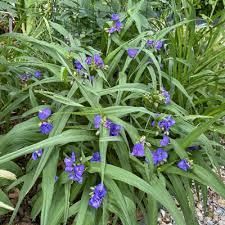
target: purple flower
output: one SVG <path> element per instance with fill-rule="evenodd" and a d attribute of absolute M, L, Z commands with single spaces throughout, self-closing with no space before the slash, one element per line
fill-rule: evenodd
<path fill-rule="evenodd" d="M 94 127 L 97 129 L 99 129 L 102 121 L 102 117 L 99 115 L 95 115 L 94 120 Z"/>
<path fill-rule="evenodd" d="M 115 30 L 119 32 L 121 31 L 119 30 L 121 30 L 123 25 L 122 22 L 118 21 L 116 22 L 115 23 Z"/>
<path fill-rule="evenodd" d="M 92 159 L 91 157 L 90 162 L 100 162 L 101 161 L 101 157 L 99 152 L 95 152 L 94 154 L 93 152 Z"/>
<path fill-rule="evenodd" d="M 111 20 L 115 21 L 119 21 L 120 19 L 120 18 L 119 14 L 113 13 L 111 16 Z"/>
<path fill-rule="evenodd" d="M 117 31 L 115 27 L 114 26 L 108 29 L 108 33 L 111 34 Z"/>
<path fill-rule="evenodd" d="M 147 44 L 146 42 L 147 46 L 152 47 L 154 44 L 154 40 L 147 40 Z"/>
<path fill-rule="evenodd" d="M 73 170 L 74 164 L 75 166 L 76 157 L 74 152 L 72 152 L 71 155 L 71 157 L 67 157 L 64 159 L 65 167 L 65 172 L 72 172 Z"/>
<path fill-rule="evenodd" d="M 170 128 L 175 124 L 175 120 L 170 116 L 168 116 L 166 117 L 160 121 L 158 122 L 158 126 L 164 131 L 169 131 Z"/>
<path fill-rule="evenodd" d="M 52 112 L 50 108 L 45 108 L 41 110 L 40 110 L 38 114 L 38 118 L 41 120 L 46 120 L 50 115 L 51 117 Z"/>
<path fill-rule="evenodd" d="M 164 135 L 162 140 L 160 142 L 160 146 L 162 147 L 167 146 L 170 142 L 170 138 L 166 135 Z"/>
<path fill-rule="evenodd" d="M 89 200 L 89 205 L 92 207 L 97 209 L 98 208 L 101 206 L 103 200 L 107 193 L 107 191 L 104 185 L 100 183 L 96 186 L 95 187 L 92 195 L 90 199 Z"/>
<path fill-rule="evenodd" d="M 161 163 L 166 161 L 168 157 L 168 155 L 167 151 L 163 150 L 162 148 L 158 148 L 156 151 L 152 152 L 152 156 L 154 165 L 158 165 L 161 164 Z"/>
<path fill-rule="evenodd" d="M 35 160 L 37 160 L 40 156 L 41 158 L 42 153 L 43 155 L 43 150 L 41 149 L 39 149 L 35 151 L 32 153 L 32 159 Z"/>
<path fill-rule="evenodd" d="M 169 104 L 171 102 L 171 98 L 169 92 L 167 92 L 163 87 L 161 94 L 162 92 L 162 96 L 163 94 L 165 104 Z"/>
<path fill-rule="evenodd" d="M 183 159 L 181 160 L 177 163 L 177 167 L 181 169 L 181 170 L 188 171 L 186 170 L 190 169 L 190 167 L 191 167 L 189 162 L 187 161 L 189 160 Z"/>
<path fill-rule="evenodd" d="M 164 47 L 164 42 L 160 40 L 154 42 L 154 46 L 156 50 L 162 50 L 160 49 Z"/>
<path fill-rule="evenodd" d="M 102 58 L 101 58 L 99 54 L 95 54 L 94 57 L 94 61 L 95 65 L 99 68 L 103 68 L 104 66 L 104 62 Z"/>
<path fill-rule="evenodd" d="M 42 77 L 42 73 L 41 72 L 37 70 L 37 71 L 34 72 L 34 77 L 38 79 L 40 79 Z"/>
<path fill-rule="evenodd" d="M 80 185 L 83 181 L 83 175 L 85 168 L 86 167 L 82 164 L 74 166 L 74 168 L 73 172 L 69 174 L 69 177 L 70 179 L 75 181 L 79 183 Z"/>
<path fill-rule="evenodd" d="M 111 123 L 110 128 L 110 136 L 119 136 L 121 130 L 121 126 L 117 124 L 113 123 Z"/>
<path fill-rule="evenodd" d="M 106 121 L 104 123 L 104 127 L 108 129 L 110 129 L 110 127 L 112 123 L 112 121 L 108 119 L 106 119 Z"/>
<path fill-rule="evenodd" d="M 74 64 L 74 68 L 78 71 L 81 71 L 83 68 L 82 64 L 79 62 L 81 61 L 75 60 L 73 64 Z"/>
<path fill-rule="evenodd" d="M 91 56 L 87 56 L 85 61 L 87 65 L 91 65 L 92 61 L 92 57 Z"/>
<path fill-rule="evenodd" d="M 133 49 L 131 48 L 127 50 L 128 55 L 130 58 L 134 58 L 137 54 L 138 53 L 138 49 Z"/>
<path fill-rule="evenodd" d="M 40 131 L 42 134 L 46 134 L 46 135 L 50 133 L 53 128 L 53 125 L 51 123 L 47 122 L 42 122 L 40 126 Z"/>
<path fill-rule="evenodd" d="M 131 155 L 132 154 L 133 156 L 142 157 L 145 155 L 144 147 L 144 144 L 140 143 L 136 143 L 133 147 Z"/>

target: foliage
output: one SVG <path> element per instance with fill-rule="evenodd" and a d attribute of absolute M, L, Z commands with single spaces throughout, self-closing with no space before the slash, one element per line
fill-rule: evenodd
<path fill-rule="evenodd" d="M 138 221 L 137 213 L 142 215 L 145 224 L 153 225 L 157 224 L 158 210 L 162 207 L 166 207 L 178 225 L 191 225 L 198 224 L 194 205 L 193 188 L 202 193 L 204 203 L 207 197 L 207 187 L 210 187 L 225 198 L 225 186 L 217 175 L 220 167 L 225 161 L 224 149 L 220 142 L 220 137 L 225 133 L 223 119 L 225 115 L 224 88 L 224 64 L 225 54 L 224 31 L 225 17 L 222 11 L 211 15 L 207 14 L 203 24 L 198 24 L 195 1 L 171 1 L 171 5 L 164 1 L 127 1 L 123 4 L 119 1 L 32 1 L 19 1 L 12 7 L 15 12 L 14 32 L 2 34 L 0 38 L 1 51 L 0 72 L 1 119 L 0 154 L 0 169 L 15 174 L 18 179 L 13 182 L 0 177 L 0 201 L 8 206 L 10 202 L 6 193 L 15 187 L 20 189 L 19 199 L 10 219 L 11 225 L 22 202 L 35 185 L 37 192 L 32 198 L 32 210 L 31 215 L 34 220 L 40 218 L 40 225 L 69 224 L 70 219 L 75 225 L 92 224 L 112 224 L 137 225 Z M 97 209 L 90 199 L 91 187 L 104 183 L 104 189 L 98 190 L 99 186 L 95 187 L 91 197 L 101 206 Z M 119 13 L 119 19 L 111 18 L 112 13 Z M 95 152 L 101 154 L 96 158 L 92 157 Z M 111 27 L 117 28 L 109 34 Z M 8 208 L 0 214 L 6 214 Z"/>

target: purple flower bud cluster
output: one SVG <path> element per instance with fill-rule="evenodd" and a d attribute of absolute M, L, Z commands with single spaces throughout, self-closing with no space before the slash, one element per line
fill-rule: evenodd
<path fill-rule="evenodd" d="M 171 97 L 169 93 L 170 92 L 168 92 L 163 88 L 161 92 L 161 93 L 164 98 L 164 102 L 165 104 L 169 104 L 171 101 Z"/>
<path fill-rule="evenodd" d="M 181 160 L 177 163 L 177 167 L 184 171 L 188 171 L 191 167 L 191 166 L 188 160 L 187 159 L 183 159 Z"/>
<path fill-rule="evenodd" d="M 94 120 L 94 127 L 97 129 L 99 129 L 101 125 L 101 123 L 103 123 L 105 128 L 106 127 L 109 131 L 109 135 L 112 136 L 119 136 L 122 128 L 121 125 L 119 125 L 115 123 L 114 123 L 108 119 L 107 118 L 104 122 L 101 116 L 99 115 L 95 115 Z"/>
<path fill-rule="evenodd" d="M 128 56 L 131 58 L 135 58 L 138 53 L 138 49 L 133 48 L 129 48 L 127 51 Z"/>
<path fill-rule="evenodd" d="M 46 135 L 50 133 L 51 132 L 53 128 L 53 124 L 48 121 L 45 121 L 51 116 L 52 112 L 50 108 L 45 108 L 41 110 L 38 113 L 38 118 L 42 121 L 39 127 L 41 133 Z"/>
<path fill-rule="evenodd" d="M 76 164 L 76 157 L 74 152 L 72 152 L 71 157 L 67 157 L 64 159 L 65 167 L 65 171 L 68 175 L 68 177 L 69 179 L 77 182 L 81 184 L 83 181 L 83 174 L 85 170 L 85 166 L 82 164 Z"/>
<path fill-rule="evenodd" d="M 35 151 L 32 153 L 32 158 L 33 160 L 37 160 L 38 158 L 42 156 L 43 152 L 43 150 L 41 149 L 39 149 Z"/>
<path fill-rule="evenodd" d="M 112 13 L 111 19 L 113 22 L 113 26 L 108 29 L 108 33 L 111 34 L 115 32 L 120 32 L 122 28 L 123 25 L 121 21 L 120 22 L 120 17 L 119 15 L 114 13 L 113 15 Z"/>
<path fill-rule="evenodd" d="M 160 40 L 155 40 L 157 41 L 153 40 L 149 39 L 151 40 L 147 40 L 147 43 L 146 43 L 148 47 L 151 47 L 156 49 L 157 50 L 162 50 L 160 49 L 164 48 L 164 43 L 165 45 L 164 41 Z"/>
<path fill-rule="evenodd" d="M 101 162 L 101 157 L 99 152 L 95 152 L 94 154 L 93 152 L 92 159 L 91 157 L 90 162 Z"/>
<path fill-rule="evenodd" d="M 105 187 L 101 182 L 100 184 L 96 185 L 94 189 L 90 199 L 89 200 L 89 205 L 94 208 L 96 209 L 100 207 L 105 196 L 106 196 L 107 192 L 106 188 Z"/>

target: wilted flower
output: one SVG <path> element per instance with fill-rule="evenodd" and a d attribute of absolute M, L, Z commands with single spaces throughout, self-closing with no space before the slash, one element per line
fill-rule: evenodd
<path fill-rule="evenodd" d="M 45 108 L 41 110 L 40 110 L 38 114 L 38 118 L 41 120 L 45 120 L 50 117 L 48 116 L 51 116 L 52 112 L 50 108 Z"/>
<path fill-rule="evenodd" d="M 110 128 L 110 136 L 118 136 L 119 135 L 121 130 L 121 126 L 117 124 L 113 123 L 111 123 L 110 126 L 109 130 Z"/>
<path fill-rule="evenodd" d="M 169 129 L 175 124 L 175 120 L 171 117 L 173 116 L 168 116 L 166 117 L 160 121 L 158 122 L 158 126 L 164 131 L 169 131 Z"/>
<path fill-rule="evenodd" d="M 90 199 L 89 200 L 89 205 L 94 208 L 99 208 L 101 205 L 103 200 L 107 193 L 107 191 L 104 185 L 100 183 L 101 184 L 99 184 L 96 186 L 95 187 L 92 195 Z"/>
<path fill-rule="evenodd" d="M 132 153 L 131 153 L 133 156 L 142 157 L 145 155 L 144 146 L 144 144 L 140 142 L 138 143 L 137 143 L 133 146 Z"/>
<path fill-rule="evenodd" d="M 130 58 L 134 58 L 138 53 L 138 49 L 133 49 L 131 48 L 127 50 L 128 55 Z"/>
<path fill-rule="evenodd" d="M 27 82 L 31 77 L 31 75 L 29 74 L 22 74 L 20 75 L 19 76 L 19 77 L 22 83 L 23 82 Z"/>
<path fill-rule="evenodd" d="M 187 161 L 189 160 L 184 159 L 180 160 L 177 164 L 177 167 L 181 169 L 181 170 L 188 171 L 186 170 L 190 169 L 191 166 L 189 162 Z"/>
<path fill-rule="evenodd" d="M 193 151 L 202 149 L 201 148 L 201 146 L 191 146 L 186 149 L 189 151 Z"/>
<path fill-rule="evenodd" d="M 101 157 L 99 152 L 95 152 L 94 154 L 93 152 L 92 159 L 91 157 L 90 162 L 100 162 L 101 161 Z"/>
<path fill-rule="evenodd" d="M 113 26 L 114 27 L 110 27 L 108 30 L 108 33 L 111 34 L 117 31 L 117 29 Z"/>
<path fill-rule="evenodd" d="M 170 138 L 166 135 L 164 135 L 162 140 L 160 142 L 160 146 L 165 147 L 163 146 L 167 146 L 170 142 Z"/>
<path fill-rule="evenodd" d="M 55 182 L 57 182 L 59 178 L 58 176 L 55 176 L 54 179 Z"/>
<path fill-rule="evenodd" d="M 53 125 L 51 123 L 47 122 L 42 122 L 40 126 L 40 131 L 42 134 L 46 134 L 46 135 L 50 133 L 53 128 Z"/>
<path fill-rule="evenodd" d="M 35 151 L 32 153 L 32 158 L 33 160 L 37 160 L 38 158 L 42 156 L 43 152 L 43 150 L 41 149 L 39 149 Z"/>
<path fill-rule="evenodd" d="M 163 87 L 161 94 L 162 92 L 162 96 L 163 94 L 165 104 L 169 104 L 171 102 L 171 98 L 169 92 L 167 92 Z"/>
<path fill-rule="evenodd" d="M 152 156 L 154 165 L 158 165 L 161 164 L 161 163 L 166 161 L 168 157 L 168 155 L 167 151 L 163 150 L 162 148 L 158 148 L 156 151 L 152 152 Z"/>
<path fill-rule="evenodd" d="M 94 57 L 94 61 L 95 65 L 99 68 L 103 68 L 104 66 L 104 62 L 102 58 L 101 58 L 99 54 L 95 54 Z"/>
<path fill-rule="evenodd" d="M 97 129 L 99 129 L 102 121 L 102 117 L 99 115 L 95 115 L 94 120 L 94 127 Z"/>
<path fill-rule="evenodd" d="M 113 13 L 111 16 L 111 20 L 115 21 L 119 21 L 120 19 L 120 18 L 119 14 Z"/>
<path fill-rule="evenodd" d="M 34 77 L 38 79 L 40 79 L 42 77 L 42 73 L 41 72 L 37 70 L 37 71 L 34 72 Z"/>

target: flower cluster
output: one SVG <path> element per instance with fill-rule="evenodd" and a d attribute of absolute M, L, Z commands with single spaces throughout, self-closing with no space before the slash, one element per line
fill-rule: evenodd
<path fill-rule="evenodd" d="M 52 112 L 50 108 L 45 108 L 41 110 L 40 110 L 38 114 L 38 118 L 42 121 L 39 127 L 40 131 L 42 134 L 46 134 L 46 135 L 50 133 L 51 132 L 53 128 L 53 124 L 48 121 L 45 121 L 51 116 Z"/>
<path fill-rule="evenodd" d="M 146 43 L 148 47 L 151 47 L 157 50 L 162 50 L 160 49 L 164 48 L 164 41 L 160 40 L 147 40 L 147 43 Z"/>
<path fill-rule="evenodd" d="M 161 91 L 159 91 L 157 90 L 150 93 L 146 93 L 143 97 L 145 105 L 148 108 L 153 108 L 151 107 L 157 108 L 161 105 L 164 104 L 162 105 L 166 104 L 166 105 L 170 104 L 171 100 L 171 95 L 170 97 L 169 91 L 168 93 L 164 87 Z"/>
<path fill-rule="evenodd" d="M 101 206 L 103 200 L 107 193 L 107 191 L 105 187 L 101 182 L 100 184 L 96 185 L 91 194 L 91 198 L 89 200 L 89 205 L 92 207 L 97 209 L 98 208 Z"/>
<path fill-rule="evenodd" d="M 100 115 L 95 115 L 94 120 L 94 127 L 97 129 L 99 129 L 102 122 L 105 128 L 106 127 L 109 131 L 109 135 L 112 136 L 119 136 L 121 131 L 121 126 L 117 124 L 112 122 L 112 121 L 108 119 L 104 120 Z"/>
<path fill-rule="evenodd" d="M 37 160 L 38 158 L 42 156 L 43 152 L 43 150 L 41 149 L 39 149 L 35 151 L 32 153 L 32 158 L 33 160 Z"/>
<path fill-rule="evenodd" d="M 103 60 L 99 54 L 94 54 L 94 56 L 87 56 L 85 60 L 86 65 L 90 66 L 90 68 L 95 70 L 96 69 L 104 69 L 105 67 L 104 61 Z M 87 79 L 91 82 L 93 82 L 94 78 L 94 76 L 93 75 L 89 75 L 82 64 L 79 60 L 73 60 L 73 64 L 78 74 L 82 75 L 82 78 Z"/>
<path fill-rule="evenodd" d="M 81 184 L 83 181 L 83 175 L 85 168 L 86 167 L 82 164 L 76 164 L 76 157 L 74 152 L 72 152 L 71 157 L 67 157 L 64 159 L 65 167 L 65 172 L 69 173 L 68 174 L 68 177 L 69 179 L 77 182 Z"/>
<path fill-rule="evenodd" d="M 111 19 L 113 23 L 112 27 L 108 28 L 107 32 L 110 34 L 114 33 L 115 32 L 120 32 L 122 28 L 123 25 L 121 21 L 120 22 L 120 17 L 119 15 L 114 13 L 113 15 L 112 13 Z"/>

